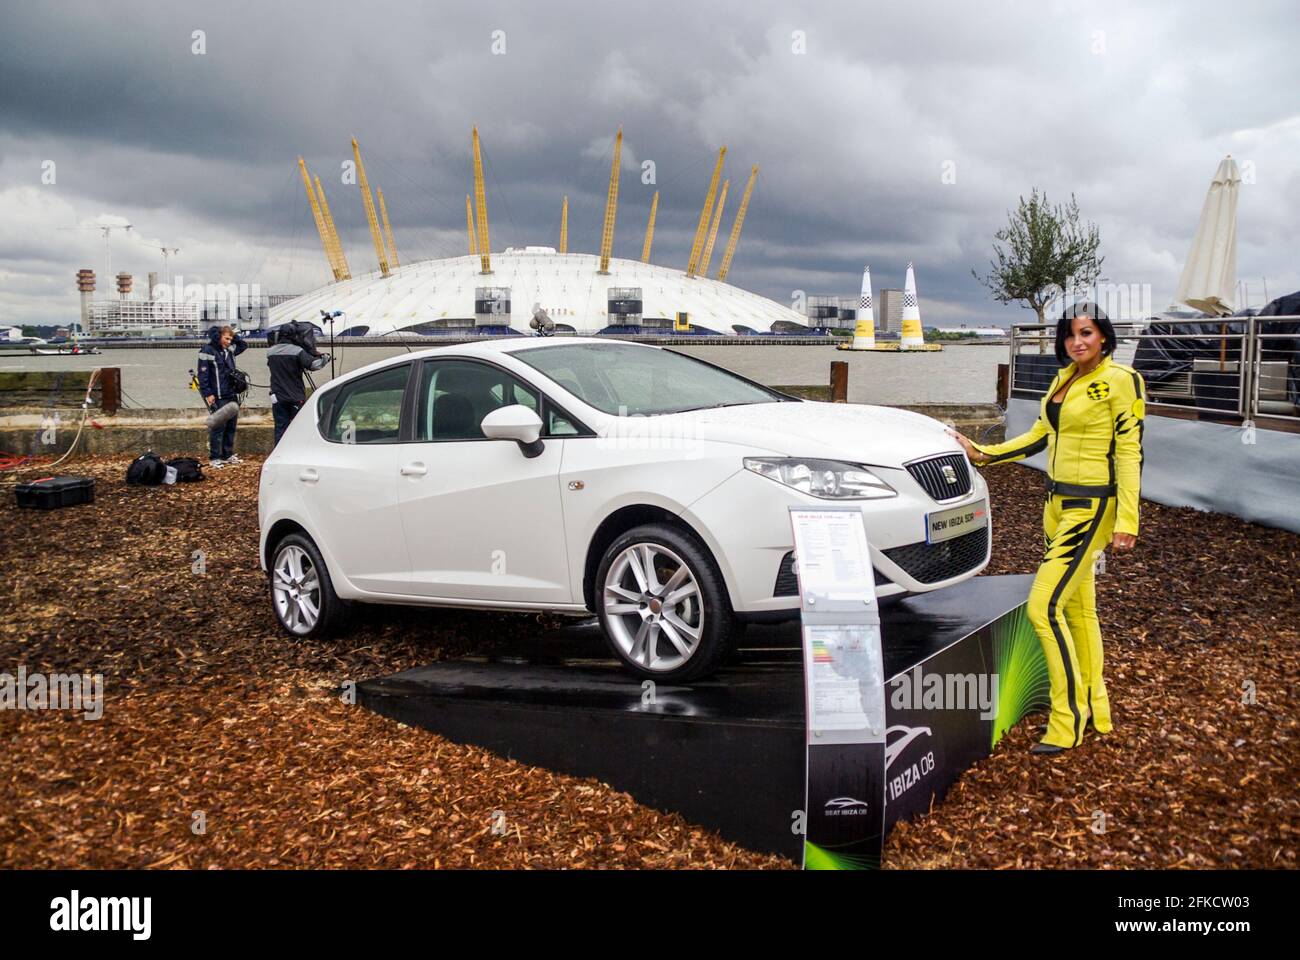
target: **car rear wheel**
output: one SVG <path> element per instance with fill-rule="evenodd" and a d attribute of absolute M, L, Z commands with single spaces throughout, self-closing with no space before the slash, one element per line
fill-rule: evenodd
<path fill-rule="evenodd" d="M 698 678 L 713 672 L 728 654 L 735 631 L 734 617 L 724 583 L 705 548 L 692 535 L 665 524 L 649 524 L 626 532 L 609 545 L 597 570 L 597 613 L 612 651 L 626 668 L 644 678 L 679 682 Z"/>
<path fill-rule="evenodd" d="M 280 540 L 274 549 L 270 572 L 270 587 L 272 606 L 280 626 L 290 635 L 299 639 L 327 637 L 342 627 L 349 605 L 336 595 L 324 561 L 314 543 L 302 533 L 292 533 Z"/>

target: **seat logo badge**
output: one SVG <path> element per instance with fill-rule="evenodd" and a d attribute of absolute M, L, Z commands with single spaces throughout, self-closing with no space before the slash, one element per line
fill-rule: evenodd
<path fill-rule="evenodd" d="M 1086 392 L 1089 397 L 1094 400 L 1100 400 L 1108 396 L 1110 389 L 1109 383 L 1105 381 L 1094 381 L 1088 385 Z"/>
<path fill-rule="evenodd" d="M 579 491 L 585 489 L 585 482 L 579 480 L 568 481 L 568 489 L 572 491 Z"/>
<path fill-rule="evenodd" d="M 942 467 L 942 472 L 948 484 L 955 485 L 958 481 L 954 468 L 951 465 L 945 464 Z"/>

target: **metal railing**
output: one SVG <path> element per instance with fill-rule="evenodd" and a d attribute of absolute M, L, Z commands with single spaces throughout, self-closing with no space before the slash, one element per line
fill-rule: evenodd
<path fill-rule="evenodd" d="M 1144 324 L 1115 322 L 1118 344 L 1113 358 L 1141 372 L 1146 384 L 1148 406 L 1157 411 L 1172 413 L 1177 410 L 1202 412 L 1231 420 L 1252 421 L 1262 418 L 1300 423 L 1300 316 L 1155 320 Z M 1010 349 L 1010 394 L 1038 398 L 1047 390 L 1060 365 L 1055 356 L 1055 323 L 1012 325 Z"/>

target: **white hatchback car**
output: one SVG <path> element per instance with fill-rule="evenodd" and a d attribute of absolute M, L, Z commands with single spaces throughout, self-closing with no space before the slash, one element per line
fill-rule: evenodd
<path fill-rule="evenodd" d="M 986 485 L 940 422 L 921 415 L 885 407 L 800 401 L 702 361 L 660 347 L 592 338 L 519 338 L 440 347 L 376 362 L 329 383 L 306 403 L 262 468 L 259 499 L 260 552 L 276 617 L 296 637 L 320 636 L 340 625 L 351 601 L 598 615 L 612 651 L 627 668 L 642 677 L 687 681 L 715 670 L 746 621 L 791 619 L 799 614 L 789 506 L 854 505 L 864 513 L 879 597 L 938 589 L 975 576 L 989 561 L 991 534 Z"/>

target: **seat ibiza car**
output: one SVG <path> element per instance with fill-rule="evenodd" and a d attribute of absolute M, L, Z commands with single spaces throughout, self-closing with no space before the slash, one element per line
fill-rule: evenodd
<path fill-rule="evenodd" d="M 288 633 L 306 639 L 337 629 L 354 601 L 598 615 L 613 654 L 634 674 L 665 680 L 688 680 L 707 674 L 721 662 L 745 622 L 795 618 L 799 607 L 789 507 L 836 505 L 862 510 L 879 597 L 935 590 L 975 576 L 988 563 L 991 531 L 985 484 L 939 421 L 893 408 L 800 401 L 699 360 L 656 346 L 586 338 L 521 338 L 441 347 L 382 360 L 328 383 L 304 406 L 262 468 L 259 498 L 260 551 L 275 615 Z"/>

